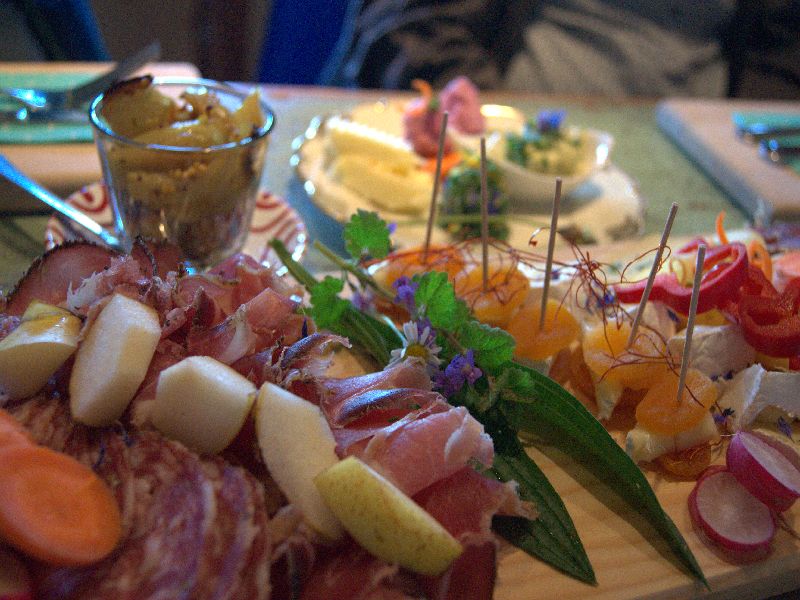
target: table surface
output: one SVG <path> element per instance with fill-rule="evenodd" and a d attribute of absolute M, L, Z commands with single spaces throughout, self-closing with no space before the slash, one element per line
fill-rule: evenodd
<path fill-rule="evenodd" d="M 485 93 L 482 101 L 514 105 L 527 114 L 536 114 L 541 108 L 562 107 L 567 109 L 569 123 L 594 127 L 610 132 L 616 138 L 611 160 L 634 179 L 646 204 L 645 233 L 660 232 L 671 202 L 679 202 L 680 208 L 673 230 L 675 236 L 712 231 L 715 217 L 721 209 L 727 211 L 726 226 L 731 227 L 741 226 L 746 218 L 730 201 L 726 194 L 661 133 L 655 119 L 655 100 L 613 101 L 609 100 L 547 97 L 513 93 Z M 341 234 L 339 226 L 319 211 L 308 198 L 290 166 L 293 139 L 300 135 L 314 116 L 345 112 L 357 104 L 387 97 L 388 92 L 305 87 L 263 86 L 264 94 L 276 113 L 276 126 L 272 136 L 264 178 L 265 186 L 275 193 L 284 196 L 302 215 L 309 229 L 311 239 L 317 238 L 334 245 Z M 30 174 L 46 179 L 46 184 L 58 193 L 66 194 L 99 178 L 99 164 L 92 144 L 72 144 L 65 148 L 53 146 L 0 147 L 0 151 L 18 159 L 18 166 Z M 8 290 L 40 251 L 47 217 L 40 215 L 4 215 L 1 207 L 10 203 L 7 194 L 23 194 L 15 190 L 3 190 L 0 200 L 0 288 Z M 84 172 L 80 181 L 68 178 L 59 164 L 77 164 Z M 312 268 L 320 266 L 312 252 L 308 257 Z"/>
<path fill-rule="evenodd" d="M 659 233 L 670 204 L 678 201 L 680 208 L 673 230 L 674 235 L 684 236 L 713 230 L 715 217 L 721 209 L 727 212 L 726 226 L 733 228 L 743 225 L 746 219 L 730 202 L 729 197 L 660 132 L 655 117 L 656 100 L 612 101 L 608 100 L 542 97 L 528 94 L 497 93 L 484 95 L 483 101 L 513 105 L 530 115 L 543 108 L 562 107 L 567 109 L 569 122 L 605 130 L 614 135 L 616 143 L 612 153 L 612 161 L 633 178 L 646 202 L 645 234 Z M 340 235 L 340 226 L 321 214 L 305 194 L 290 165 L 293 140 L 303 132 L 314 116 L 343 112 L 360 103 L 387 97 L 387 92 L 276 86 L 263 86 L 263 92 L 276 113 L 276 127 L 271 141 L 264 186 L 287 199 L 303 216 L 312 239 L 319 238 L 327 243 Z M 4 197 L 0 194 L 0 288 L 7 292 L 32 260 L 42 252 L 44 230 L 48 217 L 46 213 L 24 215 L 3 213 Z M 32 163 L 18 165 L 24 170 L 30 171 L 49 161 L 66 160 L 96 161 L 93 147 L 88 144 L 77 148 L 61 149 L 54 147 L 24 148 L 34 159 Z M 323 268 L 318 256 L 311 253 L 306 257 L 312 268 Z M 51 186 L 62 194 L 72 190 L 59 188 L 59 181 L 50 181 Z M 99 167 L 95 173 L 87 176 L 87 184 L 99 177 Z M 11 153 L 14 148 L 0 146 L 0 152 Z M 75 185 L 70 181 L 60 185 Z"/>

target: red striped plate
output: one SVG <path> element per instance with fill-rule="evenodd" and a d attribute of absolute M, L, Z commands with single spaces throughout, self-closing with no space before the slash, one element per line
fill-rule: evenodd
<path fill-rule="evenodd" d="M 296 260 L 300 259 L 305 250 L 307 234 L 305 225 L 297 212 L 283 199 L 265 190 L 260 189 L 249 233 L 242 251 L 267 264 L 275 260 L 274 254 L 267 244 L 272 239 L 277 238 L 283 242 Z M 112 228 L 113 219 L 108 191 L 103 183 L 98 182 L 89 185 L 70 195 L 65 201 L 88 215 L 105 227 Z M 73 236 L 65 230 L 56 218 L 52 217 L 48 221 L 45 233 L 45 245 L 48 250 Z"/>

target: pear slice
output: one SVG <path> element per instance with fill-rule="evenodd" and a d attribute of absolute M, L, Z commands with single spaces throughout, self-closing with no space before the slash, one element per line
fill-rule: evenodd
<path fill-rule="evenodd" d="M 70 404 L 72 415 L 75 420 L 90 426 L 109 426 L 123 414 L 145 376 L 160 338 L 161 330 L 157 313 L 152 308 L 125 296 L 116 294 L 101 311 L 77 351 L 69 384 Z"/>
<path fill-rule="evenodd" d="M 370 553 L 390 563 L 396 563 L 412 571 L 425 575 L 435 576 L 443 573 L 463 551 L 462 545 L 435 519 L 392 483 L 356 457 L 350 456 L 315 477 L 315 483 L 324 500 L 341 522 L 350 535 Z"/>
<path fill-rule="evenodd" d="M 55 372 L 77 349 L 82 320 L 63 309 L 34 300 L 27 308 L 18 327 L 0 341 L 0 388 L 12 398 L 22 398 L 32 395 L 44 386 Z"/>
<path fill-rule="evenodd" d="M 322 499 L 314 483 L 314 477 L 339 461 L 335 451 L 336 443 L 329 426 L 319 407 L 272 383 L 265 383 L 261 388 L 255 405 L 255 420 L 256 434 L 264 461 L 271 475 L 291 504 L 300 510 L 308 524 L 329 540 L 336 540 L 343 535 L 341 524 Z"/>
<path fill-rule="evenodd" d="M 151 418 L 153 425 L 167 437 L 179 441 L 188 447 L 200 453 L 215 454 L 227 447 L 240 431 L 250 411 L 257 391 L 254 384 L 230 367 L 209 356 L 191 356 L 164 370 L 159 376 Z"/>

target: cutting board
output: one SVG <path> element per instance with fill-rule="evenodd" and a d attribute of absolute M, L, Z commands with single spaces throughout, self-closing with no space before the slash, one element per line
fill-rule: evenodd
<path fill-rule="evenodd" d="M 757 147 L 738 138 L 732 122 L 732 113 L 751 111 L 800 112 L 800 102 L 789 102 L 672 98 L 660 102 L 656 110 L 657 122 L 665 133 L 709 174 L 756 223 L 766 223 L 776 219 L 800 219 L 800 175 L 787 167 L 773 164 L 759 156 Z"/>
<path fill-rule="evenodd" d="M 556 453 L 530 450 L 531 454 L 561 495 L 579 533 L 595 571 L 598 586 L 590 586 L 573 580 L 516 549 L 510 549 L 501 557 L 494 600 L 633 600 L 665 600 L 712 599 L 761 600 L 788 592 L 786 599 L 800 597 L 800 541 L 781 529 L 777 532 L 772 553 L 766 560 L 745 565 L 732 564 L 719 557 L 693 530 L 687 507 L 687 497 L 695 483 L 672 480 L 651 471 L 646 474 L 662 506 L 682 533 L 708 579 L 710 589 L 706 589 L 682 571 L 663 545 L 651 545 L 658 538 L 647 523 L 631 524 L 632 512 L 625 504 L 599 484 L 588 472 L 574 470 L 569 459 Z M 784 516 L 795 531 L 800 530 L 800 504 L 796 503 Z"/>

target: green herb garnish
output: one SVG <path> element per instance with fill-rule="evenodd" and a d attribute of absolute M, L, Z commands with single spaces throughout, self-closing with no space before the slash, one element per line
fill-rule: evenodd
<path fill-rule="evenodd" d="M 465 383 L 463 376 L 448 398 L 452 404 L 466 406 L 493 438 L 496 456 L 491 473 L 502 481 L 518 481 L 521 498 L 535 502 L 541 516 L 533 521 L 517 517 L 497 517 L 492 524 L 496 532 L 526 552 L 537 557 L 565 573 L 587 583 L 596 582 L 592 567 L 563 501 L 521 445 L 520 435 L 536 444 L 553 446 L 593 473 L 603 473 L 602 485 L 622 498 L 651 524 L 653 531 L 665 541 L 688 572 L 707 585 L 704 575 L 678 529 L 664 512 L 643 473 L 583 405 L 553 380 L 534 370 L 513 361 L 514 339 L 506 332 L 475 321 L 443 273 L 427 273 L 413 277 L 414 318 L 424 321 L 436 330 L 442 364 L 459 362 L 475 368 Z M 312 316 L 325 314 L 320 322 L 333 331 L 347 335 L 351 341 L 382 365 L 387 364 L 392 351 L 403 346 L 403 335 L 383 319 L 356 309 L 351 302 L 337 296 L 345 287 L 327 277 L 320 283 L 295 261 L 278 240 L 270 243 L 293 276 L 311 292 Z M 365 255 L 379 256 L 389 235 L 384 222 L 360 211 L 345 229 L 345 244 L 355 259 Z M 345 280 L 351 274 L 358 284 L 377 290 L 385 297 L 393 297 L 360 268 L 355 260 L 333 259 L 343 269 Z M 326 255 L 333 255 L 327 248 L 320 247 Z"/>

